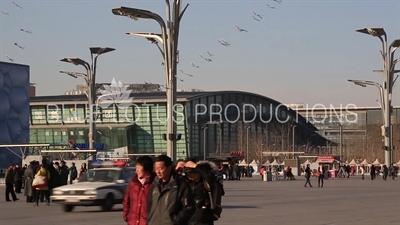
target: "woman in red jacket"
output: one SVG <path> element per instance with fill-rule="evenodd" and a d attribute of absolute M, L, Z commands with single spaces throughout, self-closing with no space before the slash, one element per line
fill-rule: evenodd
<path fill-rule="evenodd" d="M 155 177 L 153 170 L 153 160 L 148 156 L 144 156 L 137 159 L 136 164 L 136 173 L 129 184 L 124 196 L 123 205 L 123 217 L 124 221 L 126 221 L 128 225 L 147 225 L 147 198 L 149 193 L 150 187 Z"/>

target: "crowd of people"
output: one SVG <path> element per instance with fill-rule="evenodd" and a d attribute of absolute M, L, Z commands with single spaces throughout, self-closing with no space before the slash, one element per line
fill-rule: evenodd
<path fill-rule="evenodd" d="M 191 160 L 180 162 L 175 166 L 171 159 L 165 155 L 160 155 L 153 161 L 152 157 L 145 156 L 138 158 L 136 162 L 136 173 L 130 182 L 123 201 L 123 219 L 130 225 L 172 225 L 176 224 L 183 225 L 213 225 L 215 221 L 220 218 L 222 211 L 221 203 L 224 192 L 222 181 L 216 173 L 220 169 L 210 162 Z"/>
<path fill-rule="evenodd" d="M 50 199 L 51 191 L 55 188 L 64 185 L 68 185 L 68 179 L 71 183 L 87 171 L 86 164 L 82 164 L 79 174 L 74 162 L 70 167 L 67 166 L 65 161 L 57 162 L 53 163 L 44 158 L 41 163 L 38 161 L 33 161 L 21 168 L 19 165 L 9 165 L 5 175 L 6 191 L 5 189 L 6 201 L 16 201 L 19 200 L 16 195 L 16 193 L 22 193 L 22 189 L 24 190 L 24 194 L 27 203 L 35 203 L 36 207 L 41 202 L 46 202 L 46 205 L 50 205 Z M 39 187 L 34 187 L 33 182 L 36 176 L 46 177 L 46 184 Z M 10 198 L 11 195 L 12 200 Z"/>

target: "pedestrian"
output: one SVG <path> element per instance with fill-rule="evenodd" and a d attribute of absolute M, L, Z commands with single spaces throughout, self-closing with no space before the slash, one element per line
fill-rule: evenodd
<path fill-rule="evenodd" d="M 50 179 L 50 173 L 48 169 L 46 168 L 48 164 L 42 163 L 39 170 L 34 177 L 39 176 L 45 177 L 46 180 L 47 178 L 47 182 L 44 186 L 36 188 L 35 205 L 38 206 L 39 206 L 39 200 L 41 195 L 43 195 L 46 199 L 46 205 L 49 206 L 50 204 L 50 193 L 49 189 L 48 182 Z"/>
<path fill-rule="evenodd" d="M 307 164 L 307 166 L 305 170 L 305 174 L 306 182 L 304 186 L 305 187 L 307 187 L 307 183 L 310 187 L 313 187 L 310 182 L 311 174 L 310 164 Z"/>
<path fill-rule="evenodd" d="M 370 171 L 371 180 L 374 180 L 375 178 L 375 167 L 376 166 L 372 165 L 371 164 Z"/>
<path fill-rule="evenodd" d="M 23 176 L 22 170 L 18 164 L 16 164 L 13 171 L 14 178 L 15 192 L 16 193 L 21 193 Z"/>
<path fill-rule="evenodd" d="M 392 164 L 389 169 L 390 176 L 392 177 L 392 180 L 395 180 L 396 172 L 396 167 Z"/>
<path fill-rule="evenodd" d="M 319 172 L 318 179 L 318 187 L 319 187 L 323 188 L 324 182 L 324 178 L 325 168 L 322 167 L 322 172 L 320 167 L 319 166 L 318 171 Z"/>
<path fill-rule="evenodd" d="M 363 181 L 364 179 L 365 170 L 364 166 L 362 166 L 360 167 L 360 171 L 362 178 Z"/>
<path fill-rule="evenodd" d="M 147 223 L 149 225 L 187 225 L 195 210 L 193 196 L 191 191 L 187 183 L 183 177 L 177 174 L 173 165 L 171 158 L 166 155 L 160 155 L 155 160 L 154 168 L 157 176 L 152 183 L 148 200 Z"/>
<path fill-rule="evenodd" d="M 70 184 L 72 184 L 74 180 L 76 180 L 78 176 L 78 172 L 74 162 L 72 162 L 72 166 L 70 167 L 69 168 L 70 176 L 69 181 L 70 179 Z"/>
<path fill-rule="evenodd" d="M 149 194 L 150 188 L 154 180 L 155 176 L 153 171 L 153 167 L 154 167 L 152 158 L 148 156 L 144 156 L 137 159 L 135 167 L 136 167 L 136 173 L 130 182 L 125 194 L 123 201 L 123 218 L 125 222 L 129 225 L 147 225 L 147 201 Z"/>
<path fill-rule="evenodd" d="M 14 185 L 13 187 L 14 179 L 14 165 L 12 164 L 11 163 L 6 171 L 5 176 L 5 181 L 6 185 L 5 194 L 6 201 L 9 202 L 11 201 L 9 196 L 11 193 L 12 200 L 15 201 L 19 200 L 16 195 L 14 191 Z"/>
<path fill-rule="evenodd" d="M 214 225 L 214 221 L 218 220 L 220 218 L 222 211 L 221 200 L 222 202 L 222 196 L 224 193 L 222 181 L 218 180 L 216 176 L 214 171 L 217 171 L 218 168 L 213 163 L 204 161 L 198 162 L 196 164 L 195 160 L 191 160 L 186 163 L 185 168 L 185 175 L 188 179 L 189 185 L 193 193 L 194 198 L 195 202 L 195 212 L 189 221 L 189 225 Z"/>
<path fill-rule="evenodd" d="M 25 183 L 24 194 L 26 197 L 26 202 L 29 203 L 33 201 L 33 189 L 32 184 L 34 177 L 34 172 L 33 168 L 34 166 L 34 162 L 30 162 L 30 164 L 24 172 L 24 181 Z"/>

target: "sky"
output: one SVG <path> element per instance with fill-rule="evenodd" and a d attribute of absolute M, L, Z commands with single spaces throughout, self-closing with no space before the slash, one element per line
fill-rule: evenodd
<path fill-rule="evenodd" d="M 179 73 L 179 78 L 185 81 L 178 83 L 178 89 L 229 90 L 246 91 L 264 95 L 284 103 L 301 103 L 311 106 L 317 104 L 336 106 L 354 104 L 358 107 L 378 106 L 379 91 L 376 87 L 363 88 L 348 82 L 348 79 L 372 80 L 381 83 L 383 79 L 382 75 L 371 72 L 383 67 L 379 51 L 381 46 L 378 38 L 354 32 L 357 28 L 372 27 L 384 27 L 388 35 L 388 42 L 400 38 L 400 0 L 349 0 L 345 1 L 311 0 L 307 1 L 295 0 L 283 0 L 281 4 L 271 1 L 186 0 L 183 4 L 190 4 L 181 21 L 179 41 L 179 69 L 194 76 L 192 77 Z M 147 82 L 165 84 L 164 70 L 161 64 L 162 58 L 157 48 L 143 38 L 127 36 L 124 32 L 151 32 L 160 33 L 160 28 L 156 22 L 151 20 L 141 20 L 135 21 L 125 17 L 112 15 L 111 9 L 122 6 L 145 9 L 159 14 L 165 18 L 165 0 L 120 1 L 116 0 L 100 1 L 88 0 L 14 1 L 24 9 L 16 7 L 10 0 L 0 0 L 0 9 L 10 15 L 0 14 L 0 61 L 8 61 L 6 54 L 18 63 L 30 65 L 31 82 L 37 84 L 37 95 L 62 95 L 85 81 L 60 74 L 60 70 L 83 72 L 83 68 L 58 61 L 65 57 L 77 57 L 90 61 L 89 47 L 112 47 L 117 50 L 100 56 L 97 65 L 97 82 L 110 82 L 113 78 L 124 83 L 142 83 Z M 400 78 L 393 92 L 393 105 L 400 105 Z M 206 56 L 209 50 L 213 55 L 211 63 L 200 58 L 199 54 Z M 251 15 L 253 10 L 264 17 L 260 22 L 254 20 Z M 216 41 L 221 38 L 230 43 L 229 47 L 223 46 Z M 249 31 L 239 33 L 235 25 Z M 21 32 L 20 29 L 31 30 L 32 34 Z M 24 48 L 24 51 L 13 44 L 17 43 Z M 192 67 L 191 62 L 195 63 L 199 68 Z M 270 9 L 267 4 L 277 8 Z M 400 49 L 396 55 L 400 58 Z"/>

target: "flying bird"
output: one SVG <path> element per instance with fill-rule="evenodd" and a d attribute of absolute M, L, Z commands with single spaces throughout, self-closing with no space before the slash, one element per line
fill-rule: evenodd
<path fill-rule="evenodd" d="M 254 17 L 252 18 L 256 17 L 261 20 L 262 19 L 262 15 L 257 14 L 256 11 L 252 11 Z"/>
<path fill-rule="evenodd" d="M 192 62 L 191 65 L 196 68 L 199 68 L 199 66 L 198 66 Z"/>
<path fill-rule="evenodd" d="M 29 30 L 20 29 L 20 31 L 30 34 L 34 33 L 33 32 Z"/>
<path fill-rule="evenodd" d="M 235 24 L 236 29 L 240 32 L 249 32 L 247 30 L 243 29 L 236 25 Z"/>
<path fill-rule="evenodd" d="M 283 3 L 282 2 L 282 0 L 272 0 L 275 2 L 279 4 Z"/>
<path fill-rule="evenodd" d="M 213 54 L 208 51 L 207 50 L 207 54 L 211 57 L 215 56 L 215 54 Z"/>
<path fill-rule="evenodd" d="M 260 22 L 261 20 L 254 15 L 252 15 L 252 18 L 256 21 Z"/>
<path fill-rule="evenodd" d="M 14 62 L 14 59 L 7 55 L 5 56 L 9 61 Z"/>
<path fill-rule="evenodd" d="M 0 12 L 3 14 L 9 16 L 9 13 L 2 11 Z"/>
<path fill-rule="evenodd" d="M 13 44 L 23 50 L 26 48 L 24 47 L 19 45 L 18 43 L 15 43 Z"/>
<path fill-rule="evenodd" d="M 179 81 L 184 82 L 184 80 L 179 78 L 176 74 L 175 76 Z"/>
<path fill-rule="evenodd" d="M 217 41 L 222 45 L 227 47 L 231 46 L 229 45 L 231 44 L 222 39 L 218 39 Z"/>
<path fill-rule="evenodd" d="M 208 58 L 206 58 L 200 54 L 199 55 L 200 57 L 208 62 L 212 62 L 212 60 Z"/>
<path fill-rule="evenodd" d="M 11 2 L 17 7 L 21 9 L 24 9 L 14 1 Z"/>
<path fill-rule="evenodd" d="M 266 5 L 271 9 L 277 9 L 275 7 L 271 6 L 268 4 Z"/>
<path fill-rule="evenodd" d="M 181 69 L 180 72 L 185 75 L 192 77 L 195 77 L 193 75 L 186 73 Z"/>

